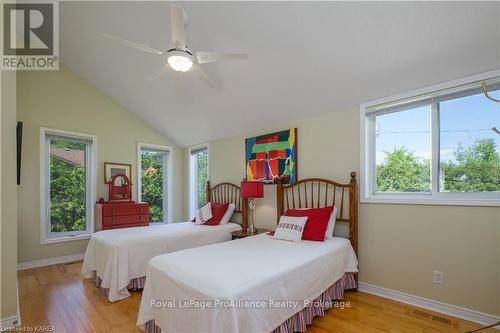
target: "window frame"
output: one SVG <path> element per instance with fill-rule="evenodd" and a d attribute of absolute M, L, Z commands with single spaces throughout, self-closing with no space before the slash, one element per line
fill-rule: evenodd
<path fill-rule="evenodd" d="M 85 239 L 89 239 L 94 231 L 95 227 L 95 206 L 97 182 L 96 180 L 97 170 L 97 136 L 85 133 L 42 127 L 40 129 L 40 227 L 40 244 L 48 244 Z M 86 172 L 88 174 L 86 182 L 86 194 L 87 192 L 86 203 L 87 208 L 86 215 L 86 230 L 78 232 L 63 232 L 53 233 L 49 231 L 50 221 L 48 214 L 50 210 L 48 206 L 50 200 L 49 173 L 48 175 L 50 156 L 47 154 L 46 135 L 55 135 L 64 137 L 82 139 L 91 141 L 89 148 L 86 152 Z"/>
<path fill-rule="evenodd" d="M 136 193 L 136 197 L 138 202 L 142 202 L 142 168 L 141 164 L 142 160 L 142 149 L 148 149 L 162 151 L 167 152 L 168 154 L 166 166 L 167 170 L 167 177 L 164 177 L 163 181 L 164 187 L 166 184 L 167 191 L 166 196 L 167 194 L 166 206 L 165 203 L 165 198 L 163 198 L 164 208 L 163 210 L 164 214 L 164 222 L 149 222 L 155 225 L 168 224 L 173 222 L 173 213 L 172 209 L 173 205 L 172 176 L 172 150 L 171 146 L 161 145 L 141 142 L 137 142 L 137 177 L 136 182 L 137 186 Z"/>
<path fill-rule="evenodd" d="M 189 219 L 193 216 L 197 209 L 197 208 L 193 210 L 194 207 L 196 207 L 195 204 L 198 200 L 197 194 L 196 193 L 193 199 L 192 192 L 193 186 L 194 186 L 192 177 L 191 176 L 191 167 L 192 169 L 191 160 L 191 155 L 192 151 L 193 151 L 205 148 L 207 149 L 207 157 L 208 161 L 207 166 L 207 180 L 211 179 L 210 178 L 210 147 L 209 143 L 205 143 L 193 146 L 188 148 L 188 153 L 187 157 L 188 161 L 187 163 L 188 167 L 187 169 L 188 183 L 188 197 Z M 197 191 L 194 192 L 197 193 Z"/>
<path fill-rule="evenodd" d="M 438 100 L 433 100 L 438 94 L 447 95 L 472 91 L 481 81 L 496 80 L 500 77 L 500 70 L 492 71 L 408 92 L 360 104 L 360 203 L 412 204 L 439 205 L 488 206 L 500 206 L 500 193 L 494 192 L 468 192 L 464 193 L 452 192 L 439 192 L 439 175 L 440 167 L 439 155 L 440 151 L 439 142 L 440 138 Z M 376 182 L 375 169 L 376 161 L 374 116 L 370 117 L 368 115 L 373 112 L 372 109 L 377 107 L 386 108 L 391 105 L 416 103 L 420 101 L 429 100 L 431 108 L 431 191 L 419 193 L 404 193 L 376 193 L 375 188 Z"/>

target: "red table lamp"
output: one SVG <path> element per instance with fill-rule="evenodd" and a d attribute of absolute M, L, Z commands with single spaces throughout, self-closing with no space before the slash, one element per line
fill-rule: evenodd
<path fill-rule="evenodd" d="M 253 201 L 254 198 L 264 198 L 263 183 L 261 182 L 256 182 L 242 181 L 240 187 L 241 191 L 240 193 L 241 197 L 249 199 L 249 206 L 251 215 L 251 219 L 250 223 L 248 227 L 247 233 L 251 234 L 255 233 L 256 229 L 254 225 L 254 214 L 255 204 Z"/>

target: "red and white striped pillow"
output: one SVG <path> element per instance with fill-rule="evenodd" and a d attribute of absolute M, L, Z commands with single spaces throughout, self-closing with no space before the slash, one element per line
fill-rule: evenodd
<path fill-rule="evenodd" d="M 213 216 L 212 213 L 211 202 L 209 202 L 201 208 L 196 212 L 195 220 L 194 224 L 203 224 L 210 220 Z"/>
<path fill-rule="evenodd" d="M 285 240 L 295 242 L 300 242 L 302 238 L 303 230 L 304 232 L 304 227 L 308 218 L 307 216 L 303 217 L 292 217 L 283 215 L 280 219 L 279 223 L 274 233 L 273 238 L 276 239 Z"/>

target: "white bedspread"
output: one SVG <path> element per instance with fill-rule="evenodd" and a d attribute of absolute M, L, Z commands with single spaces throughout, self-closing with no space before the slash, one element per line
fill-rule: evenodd
<path fill-rule="evenodd" d="M 82 268 L 82 273 L 89 278 L 94 270 L 102 280 L 102 288 L 109 288 L 108 299 L 112 302 L 131 296 L 126 288 L 131 279 L 146 276 L 148 261 L 155 256 L 185 249 L 231 240 L 231 232 L 242 229 L 240 225 L 233 223 L 215 226 L 195 225 L 190 222 L 184 222 L 170 224 L 145 227 L 129 228 L 101 231 L 92 235 L 87 248 Z"/>
<path fill-rule="evenodd" d="M 298 243 L 276 240 L 267 235 L 261 235 L 154 257 L 149 263 L 145 287 L 142 296 L 137 325 L 141 325 L 153 319 L 163 332 L 204 332 L 231 333 L 270 332 L 287 319 L 304 307 L 304 301 L 314 299 L 339 279 L 347 272 L 357 272 L 357 258 L 348 240 L 336 237 L 322 242 L 303 241 Z M 240 300 L 260 301 L 257 306 L 265 304 L 264 308 L 246 307 Z M 220 300 L 236 300 L 239 307 L 221 305 Z M 205 309 L 197 308 L 190 301 L 205 301 Z M 291 302 L 286 304 L 275 301 L 297 301 L 297 307 Z M 286 305 L 280 309 L 279 304 Z"/>

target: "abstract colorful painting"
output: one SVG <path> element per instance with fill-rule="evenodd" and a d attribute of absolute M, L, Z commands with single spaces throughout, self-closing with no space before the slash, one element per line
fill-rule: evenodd
<path fill-rule="evenodd" d="M 270 134 L 247 138 L 245 142 L 246 162 L 246 176 L 248 181 L 261 181 L 267 183 L 272 183 L 276 177 L 284 177 L 287 179 L 286 183 L 295 183 L 297 180 L 297 128 L 290 129 Z"/>

